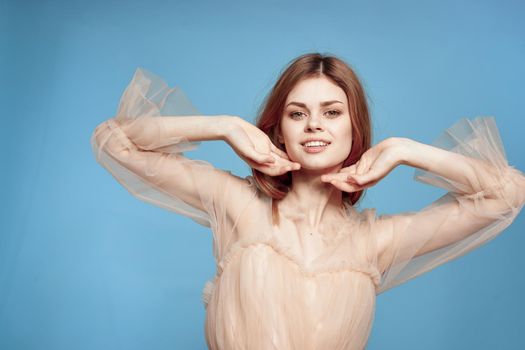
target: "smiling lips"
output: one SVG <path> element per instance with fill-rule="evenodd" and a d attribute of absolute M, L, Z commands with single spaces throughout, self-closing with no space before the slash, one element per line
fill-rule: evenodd
<path fill-rule="evenodd" d="M 304 150 L 308 153 L 318 153 L 323 151 L 330 144 L 329 142 L 319 141 L 308 141 L 303 144 L 303 146 Z"/>

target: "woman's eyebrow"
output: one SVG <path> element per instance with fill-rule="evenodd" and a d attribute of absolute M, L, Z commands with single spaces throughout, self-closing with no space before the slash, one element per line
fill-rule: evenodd
<path fill-rule="evenodd" d="M 337 100 L 332 100 L 328 101 L 320 102 L 320 106 L 325 106 L 330 105 L 336 103 L 341 103 L 342 105 L 342 102 Z M 307 108 L 306 104 L 299 102 L 293 101 L 289 103 L 285 106 L 287 107 L 291 105 L 296 105 L 300 107 Z"/>

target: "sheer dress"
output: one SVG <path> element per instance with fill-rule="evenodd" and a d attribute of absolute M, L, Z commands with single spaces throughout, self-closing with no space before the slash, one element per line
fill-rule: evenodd
<path fill-rule="evenodd" d="M 202 297 L 206 310 L 205 331 L 207 345 L 211 349 L 365 349 L 371 331 L 377 295 L 471 251 L 494 238 L 513 222 L 525 203 L 525 178 L 521 172 L 508 164 L 494 117 L 463 118 L 442 132 L 432 145 L 476 159 L 484 160 L 493 167 L 491 174 L 476 167 L 478 163 L 472 162 L 471 171 L 481 177 L 467 186 L 420 169 L 415 169 L 414 180 L 445 189 L 445 194 L 421 210 L 391 215 L 378 215 L 375 208 L 358 210 L 346 202 L 339 215 L 321 225 L 316 232 L 306 228 L 307 219 L 300 208 L 289 210 L 279 208 L 280 225 L 272 225 L 272 199 L 258 189 L 252 176 L 240 177 L 204 161 L 187 158 L 183 152 L 197 148 L 200 142 L 190 142 L 183 137 L 168 137 L 160 122 L 154 124 L 159 135 L 156 142 L 138 147 L 123 130 L 122 126 L 144 118 L 171 117 L 200 114 L 179 87 L 169 87 L 159 76 L 139 67 L 122 95 L 116 116 L 99 125 L 92 134 L 91 143 L 96 160 L 123 186 L 136 198 L 190 218 L 199 224 L 210 228 L 213 238 L 213 252 L 216 265 L 216 275 L 204 285 Z M 392 238 L 382 250 L 378 237 L 386 232 Z"/>

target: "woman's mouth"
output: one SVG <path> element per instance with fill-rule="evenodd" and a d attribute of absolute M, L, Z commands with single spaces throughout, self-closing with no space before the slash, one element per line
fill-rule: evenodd
<path fill-rule="evenodd" d="M 327 148 L 330 144 L 329 142 L 308 142 L 302 145 L 305 152 L 310 153 L 317 153 L 321 152 Z"/>

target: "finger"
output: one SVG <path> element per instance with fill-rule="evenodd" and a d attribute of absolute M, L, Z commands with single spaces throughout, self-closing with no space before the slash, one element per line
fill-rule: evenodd
<path fill-rule="evenodd" d="M 358 184 L 358 182 L 354 176 L 352 175 L 348 175 L 346 179 L 346 183 L 347 182 L 354 184 Z"/>
<path fill-rule="evenodd" d="M 355 174 L 356 172 L 357 167 L 357 163 L 355 163 L 347 167 L 341 168 L 339 172 L 347 174 Z"/>
<path fill-rule="evenodd" d="M 357 186 L 347 183 L 343 181 L 337 180 L 332 180 L 330 183 L 335 187 L 342 191 L 351 193 L 352 192 L 356 192 L 361 190 L 362 188 L 361 186 Z"/>
<path fill-rule="evenodd" d="M 271 165 L 266 165 L 258 169 L 259 170 L 271 176 L 276 176 L 283 175 L 290 171 L 290 167 L 284 166 L 278 167 Z"/>
<path fill-rule="evenodd" d="M 273 163 L 275 162 L 275 158 L 270 154 L 266 154 L 258 152 L 254 150 L 253 151 L 251 155 L 251 158 L 255 161 L 261 164 L 268 163 Z"/>
<path fill-rule="evenodd" d="M 294 170 L 292 167 L 293 166 L 284 166 L 282 172 L 283 174 Z"/>
<path fill-rule="evenodd" d="M 301 164 L 297 162 L 293 162 L 289 161 L 285 163 L 292 169 L 290 170 L 299 170 L 301 168 Z"/>
<path fill-rule="evenodd" d="M 346 181 L 352 183 L 359 185 L 363 185 L 365 183 L 369 182 L 370 177 L 370 173 L 366 173 L 368 174 L 354 174 L 348 175 Z"/>
<path fill-rule="evenodd" d="M 364 186 L 368 186 L 372 185 L 376 183 L 382 178 L 384 177 L 383 173 L 385 172 L 380 169 L 374 168 L 371 168 L 369 172 L 365 174 L 359 175 L 360 174 L 352 175 L 347 176 L 349 177 L 348 181 L 351 182 L 355 183 L 358 185 Z"/>
<path fill-rule="evenodd" d="M 351 166 L 342 168 L 339 172 L 344 173 L 353 173 L 351 172 L 355 171 L 355 166 L 353 165 Z"/>
<path fill-rule="evenodd" d="M 276 157 L 274 163 L 258 163 L 255 168 L 271 176 L 275 176 L 284 174 L 290 171 L 297 170 L 296 164 L 283 159 L 274 155 Z"/>
<path fill-rule="evenodd" d="M 347 183 L 359 189 L 363 189 L 367 187 L 370 187 L 374 185 L 378 182 L 378 180 L 371 182 L 355 181 L 350 175 L 349 179 L 346 180 L 346 184 Z"/>
<path fill-rule="evenodd" d="M 272 151 L 281 157 L 285 159 L 289 160 L 288 154 L 282 150 L 277 147 L 272 143 L 270 147 Z"/>
<path fill-rule="evenodd" d="M 290 166 L 291 168 L 291 170 L 298 170 L 301 168 L 301 164 L 297 162 L 294 162 L 288 159 L 283 158 L 275 154 L 274 155 L 276 158 L 276 164 L 281 165 Z"/>
<path fill-rule="evenodd" d="M 329 182 L 333 180 L 344 181 L 346 181 L 348 175 L 347 173 L 337 172 L 338 173 L 325 174 L 321 176 L 321 181 L 325 182 Z"/>
<path fill-rule="evenodd" d="M 360 175 L 364 173 L 368 170 L 368 162 L 366 158 L 363 157 L 358 161 L 356 169 L 356 174 Z"/>
<path fill-rule="evenodd" d="M 334 176 L 331 174 L 326 174 L 322 175 L 320 179 L 321 179 L 322 182 L 332 182 L 330 181 L 335 180 Z"/>
<path fill-rule="evenodd" d="M 279 175 L 286 174 L 287 172 L 295 170 L 293 165 L 291 164 L 271 164 L 273 165 L 269 165 L 273 170 L 275 174 L 275 175 Z"/>

